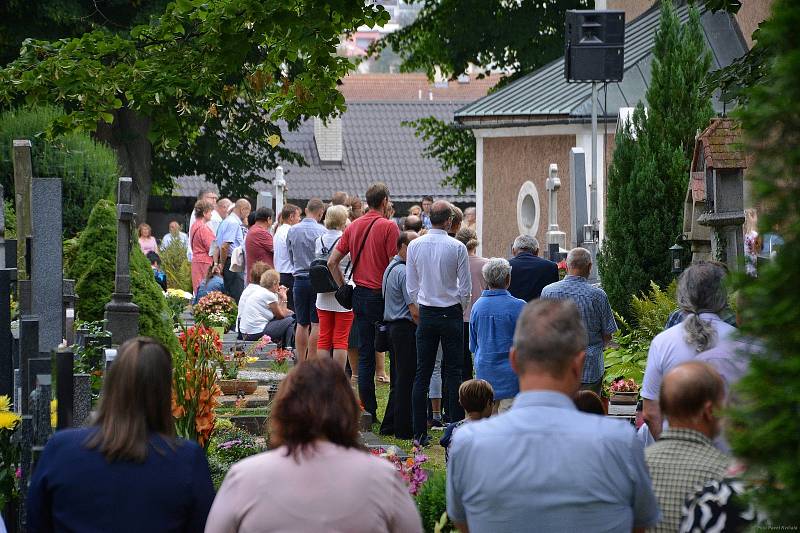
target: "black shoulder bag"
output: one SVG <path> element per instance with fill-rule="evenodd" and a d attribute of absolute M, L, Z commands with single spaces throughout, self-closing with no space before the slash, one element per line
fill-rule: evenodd
<path fill-rule="evenodd" d="M 361 243 L 358 255 L 353 260 L 352 258 L 353 254 L 351 252 L 351 263 L 350 276 L 344 282 L 335 292 L 335 298 L 340 305 L 346 309 L 351 310 L 352 308 L 353 287 L 348 282 L 352 279 L 359 260 L 361 256 L 368 236 L 373 226 L 378 220 L 379 220 L 377 217 L 367 229 Z"/>
<path fill-rule="evenodd" d="M 383 320 L 375 321 L 374 328 L 375 326 L 375 350 L 378 352 L 384 352 L 390 350 L 389 323 Z M 387 281 L 393 269 L 398 265 L 405 264 L 405 261 L 395 261 L 389 268 L 385 277 Z M 384 301 L 385 299 L 385 285 L 383 291 Z"/>

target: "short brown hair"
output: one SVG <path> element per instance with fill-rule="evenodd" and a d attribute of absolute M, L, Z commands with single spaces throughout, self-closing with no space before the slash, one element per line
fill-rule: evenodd
<path fill-rule="evenodd" d="M 348 202 L 348 198 L 349 198 L 347 193 L 342 191 L 336 191 L 332 196 L 331 201 L 331 205 L 346 205 Z"/>
<path fill-rule="evenodd" d="M 306 212 L 309 213 L 316 213 L 314 214 L 321 213 L 325 208 L 323 202 L 318 198 L 313 198 L 308 201 L 306 208 Z"/>
<path fill-rule="evenodd" d="M 339 365 L 329 358 L 316 358 L 307 360 L 294 367 L 280 385 L 274 402 L 270 419 L 271 429 L 271 446 L 286 446 L 287 456 L 293 455 L 296 459 L 319 439 L 347 448 L 361 448 L 359 429 L 360 408 L 347 377 Z"/>
<path fill-rule="evenodd" d="M 276 270 L 272 269 L 266 269 L 261 276 L 259 282 L 262 287 L 267 288 L 271 286 L 280 281 L 280 274 Z"/>
<path fill-rule="evenodd" d="M 284 224 L 288 219 L 290 217 L 296 212 L 301 209 L 295 204 L 288 203 L 283 206 L 280 214 L 279 221 Z"/>
<path fill-rule="evenodd" d="M 688 361 L 673 367 L 664 377 L 661 387 L 659 397 L 660 408 L 665 417 L 686 420 L 698 415 L 709 401 L 716 406 L 724 399 L 725 386 L 723 378 L 711 365 L 700 361 Z"/>
<path fill-rule="evenodd" d="M 532 301 L 525 306 L 517 322 L 512 345 L 516 351 L 518 362 L 522 371 L 532 368 L 538 371 L 543 371 L 555 377 L 562 377 L 577 354 L 586 349 L 587 343 L 587 333 L 576 304 L 569 300 L 558 300 L 538 299 Z"/>
<path fill-rule="evenodd" d="M 171 410 L 172 392 L 172 359 L 168 350 L 156 340 L 148 337 L 136 337 L 125 342 L 119 347 L 117 356 L 106 374 L 95 425 L 97 429 L 86 442 L 86 447 L 98 449 L 108 461 L 126 461 L 143 462 L 147 457 L 151 433 L 157 433 L 166 438 L 168 445 L 174 444 L 175 428 Z"/>
<path fill-rule="evenodd" d="M 262 276 L 270 267 L 264 261 L 258 261 L 252 265 L 248 274 L 248 278 L 250 283 L 259 284 Z"/>
<path fill-rule="evenodd" d="M 476 249 L 478 245 L 478 241 L 476 232 L 469 228 L 463 227 L 458 231 L 456 235 L 456 239 L 463 243 L 466 247 L 468 251 Z"/>
<path fill-rule="evenodd" d="M 483 410 L 494 401 L 494 393 L 492 385 L 483 379 L 470 379 L 461 384 L 458 391 L 459 397 L 459 403 L 467 413 L 472 412 L 479 412 Z"/>
<path fill-rule="evenodd" d="M 376 182 L 369 187 L 366 193 L 366 200 L 369 207 L 373 209 L 378 209 L 381 205 L 384 199 L 389 198 L 389 190 L 387 185 L 381 182 Z"/>
<path fill-rule="evenodd" d="M 206 212 L 210 211 L 214 208 L 212 203 L 206 200 L 198 200 L 195 204 L 194 208 L 194 212 L 196 219 L 200 219 L 204 216 Z"/>

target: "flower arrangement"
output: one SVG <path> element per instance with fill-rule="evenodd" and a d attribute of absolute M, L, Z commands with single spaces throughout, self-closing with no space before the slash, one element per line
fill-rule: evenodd
<path fill-rule="evenodd" d="M 223 313 L 215 313 L 217 312 L 208 314 L 203 320 L 202 323 L 209 327 L 215 327 L 228 328 L 230 324 L 229 323 L 229 318 Z"/>
<path fill-rule="evenodd" d="M 222 355 L 218 361 L 221 374 L 224 379 L 237 379 L 239 370 L 246 368 L 247 364 L 255 362 L 259 359 L 251 355 L 256 351 L 264 348 L 271 340 L 270 336 L 265 335 L 251 346 L 247 351 L 238 350 L 231 354 Z"/>
<path fill-rule="evenodd" d="M 370 452 L 374 455 L 385 458 L 391 462 L 408 487 L 409 492 L 412 496 L 416 496 L 422 486 L 428 480 L 428 475 L 422 466 L 428 459 L 419 445 L 415 443 L 412 449 L 411 456 L 404 460 L 400 459 L 394 452 L 381 449 L 374 449 Z"/>
<path fill-rule="evenodd" d="M 634 379 L 630 378 L 627 379 L 623 378 L 619 378 L 611 383 L 609 390 L 611 394 L 620 393 L 636 393 L 639 391 L 639 387 Z"/>
<path fill-rule="evenodd" d="M 270 365 L 270 370 L 277 373 L 288 373 L 288 361 L 293 358 L 294 355 L 292 350 L 281 348 L 275 348 L 267 354 L 273 359 Z"/>
<path fill-rule="evenodd" d="M 244 430 L 235 426 L 227 418 L 220 418 L 219 423 L 211 439 L 207 454 L 210 470 L 215 487 L 219 487 L 228 471 L 233 464 L 249 456 L 265 451 L 267 446 L 255 436 Z"/>
<path fill-rule="evenodd" d="M 216 382 L 216 369 L 215 362 L 221 358 L 221 342 L 216 332 L 201 325 L 184 330 L 179 337 L 180 349 L 173 354 L 173 390 L 172 413 L 176 421 L 176 431 L 179 436 L 196 441 L 203 447 L 207 446 L 215 424 L 215 416 L 214 409 L 218 403 L 217 398 L 222 394 Z"/>
<path fill-rule="evenodd" d="M 10 400 L 8 396 L 0 396 L 0 512 L 4 509 L 7 504 L 16 500 L 19 496 L 19 479 L 22 473 L 19 469 L 20 453 L 19 446 L 11 440 L 21 420 L 21 416 L 10 410 Z"/>
<path fill-rule="evenodd" d="M 165 295 L 170 312 L 174 323 L 178 323 L 180 314 L 184 311 L 186 307 L 193 298 L 191 293 L 179 289 L 169 288 L 165 291 Z"/>
<path fill-rule="evenodd" d="M 75 359 L 74 370 L 77 373 L 90 374 L 91 394 L 93 403 L 98 400 L 101 390 L 105 366 L 104 353 L 104 346 L 99 340 L 103 338 L 111 338 L 111 333 L 106 330 L 104 321 L 97 321 L 93 322 L 84 322 L 81 326 L 89 332 L 86 341 L 83 345 L 76 344 L 72 346 Z"/>
<path fill-rule="evenodd" d="M 565 276 L 566 278 L 567 272 L 567 266 L 566 259 L 564 259 L 557 263 L 559 278 L 560 279 L 564 279 Z"/>
<path fill-rule="evenodd" d="M 221 315 L 227 318 L 226 323 L 220 327 L 228 327 L 234 324 L 237 316 L 237 306 L 235 301 L 230 297 L 218 291 L 213 291 L 200 299 L 193 309 L 194 318 L 196 323 L 214 327 L 208 322 L 212 315 Z M 213 320 L 220 320 L 216 316 Z"/>

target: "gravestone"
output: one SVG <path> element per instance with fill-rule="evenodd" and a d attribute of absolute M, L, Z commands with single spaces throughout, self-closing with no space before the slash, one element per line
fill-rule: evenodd
<path fill-rule="evenodd" d="M 33 313 L 40 318 L 39 335 L 39 352 L 48 353 L 60 345 L 63 339 L 63 253 L 62 230 L 62 181 L 58 178 L 34 178 L 32 182 L 31 201 L 34 208 L 32 214 L 32 234 L 33 238 L 31 271 L 30 276 L 32 284 Z"/>
<path fill-rule="evenodd" d="M 20 380 L 17 396 L 17 401 L 23 414 L 30 414 L 28 399 L 32 390 L 32 383 L 33 381 L 29 375 L 29 361 L 34 358 L 38 357 L 39 333 L 39 321 L 38 317 L 30 316 L 24 316 L 20 319 L 19 338 L 19 358 Z"/>
<path fill-rule="evenodd" d="M 116 265 L 115 274 L 115 289 L 110 302 L 106 305 L 105 310 L 106 328 L 112 333 L 112 342 L 118 345 L 129 339 L 136 337 L 138 333 L 138 324 L 139 310 L 137 305 L 132 302 L 130 275 L 131 225 L 135 214 L 132 202 L 133 184 L 131 177 L 121 177 L 118 184 L 117 205 L 118 230 L 117 235 Z"/>
<path fill-rule="evenodd" d="M 74 379 L 73 373 L 74 361 L 74 356 L 72 350 L 67 348 L 62 348 L 57 350 L 56 355 L 56 377 L 57 421 L 57 429 L 63 429 L 73 426 Z"/>
<path fill-rule="evenodd" d="M 257 200 L 256 209 L 263 207 L 272 208 L 273 206 L 273 196 L 271 192 L 267 191 L 258 192 Z"/>
<path fill-rule="evenodd" d="M 16 268 L 0 268 L 0 395 L 7 395 L 11 398 L 14 398 L 13 381 L 14 362 L 12 342 L 10 302 L 12 291 L 12 284 L 16 279 Z"/>
<path fill-rule="evenodd" d="M 586 183 L 586 171 L 585 154 L 582 148 L 573 147 L 570 151 L 570 197 L 572 218 L 571 223 L 572 238 L 570 242 L 572 247 L 580 246 L 583 242 L 583 238 L 584 226 L 589 225 Z"/>
<path fill-rule="evenodd" d="M 31 196 L 31 185 L 33 174 L 31 156 L 31 140 L 13 140 L 13 147 L 14 184 L 15 194 L 15 210 L 17 218 L 17 237 L 19 245 L 18 249 L 22 254 L 26 249 L 25 240 L 31 236 L 31 215 L 32 211 Z M 19 275 L 20 279 L 27 276 Z"/>
<path fill-rule="evenodd" d="M 5 211 L 4 204 L 0 210 L 0 268 L 6 268 L 5 257 L 5 253 L 2 251 L 5 247 L 5 227 L 6 223 L 5 218 Z M 0 185 L 0 199 L 4 199 L 4 188 Z M 12 267 L 16 267 L 16 263 L 13 263 L 8 266 Z"/>
<path fill-rule="evenodd" d="M 75 290 L 76 284 L 76 280 L 68 279 L 63 279 L 63 337 L 67 342 L 68 347 L 75 343 L 75 327 L 74 329 L 76 302 L 78 298 Z"/>
<path fill-rule="evenodd" d="M 92 399 L 91 388 L 91 376 L 88 374 L 75 374 L 73 377 L 73 426 L 78 427 L 82 427 L 89 417 L 91 410 L 91 403 Z"/>

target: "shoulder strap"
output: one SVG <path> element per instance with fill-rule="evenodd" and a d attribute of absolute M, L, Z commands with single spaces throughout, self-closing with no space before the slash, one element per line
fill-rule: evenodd
<path fill-rule="evenodd" d="M 401 264 L 405 264 L 407 262 L 400 260 L 402 261 L 395 261 L 389 268 L 389 269 L 386 274 L 385 278 L 387 282 L 392 271 L 395 267 Z M 386 288 L 385 283 L 382 288 L 383 295 L 384 299 L 385 297 Z"/>
<path fill-rule="evenodd" d="M 359 252 L 354 259 L 351 251 L 351 260 L 350 279 L 352 279 L 359 260 L 361 256 L 368 236 L 372 228 L 379 218 L 375 218 L 370 224 L 365 233 L 360 246 Z"/>

